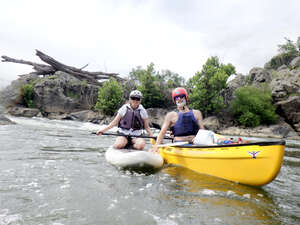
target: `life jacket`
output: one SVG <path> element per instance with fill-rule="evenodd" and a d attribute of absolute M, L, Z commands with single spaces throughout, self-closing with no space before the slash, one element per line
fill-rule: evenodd
<path fill-rule="evenodd" d="M 174 126 L 170 128 L 174 136 L 183 136 L 196 135 L 198 131 L 200 128 L 197 122 L 192 109 L 190 111 L 185 113 L 179 112 L 178 113 L 178 119 Z"/>
<path fill-rule="evenodd" d="M 143 129 L 144 125 L 143 127 L 144 123 L 143 120 L 140 114 L 140 109 L 133 110 L 133 109 L 128 106 L 126 106 L 127 108 L 126 114 L 122 117 L 119 123 L 118 127 L 129 130 L 130 129 L 136 130 L 140 130 Z"/>

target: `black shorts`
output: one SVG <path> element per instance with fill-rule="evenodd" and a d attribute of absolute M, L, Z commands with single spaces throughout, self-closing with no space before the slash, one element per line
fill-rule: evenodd
<path fill-rule="evenodd" d="M 124 148 L 128 148 L 126 149 L 132 148 L 133 145 L 132 141 L 132 137 L 130 136 L 125 136 L 124 135 L 125 139 L 126 137 L 128 142 Z"/>

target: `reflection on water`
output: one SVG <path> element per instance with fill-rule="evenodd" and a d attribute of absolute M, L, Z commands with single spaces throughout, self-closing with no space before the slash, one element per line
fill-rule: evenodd
<path fill-rule="evenodd" d="M 252 187 L 238 184 L 221 179 L 206 175 L 199 174 L 187 169 L 179 167 L 168 167 L 162 171 L 174 178 L 174 183 L 170 186 L 171 194 L 165 198 L 175 198 L 195 204 L 196 201 L 199 204 L 203 204 L 213 210 L 208 212 L 217 214 L 214 216 L 221 218 L 227 218 L 226 222 L 232 222 L 232 224 L 279 224 L 278 209 L 276 205 L 266 191 L 261 188 Z"/>

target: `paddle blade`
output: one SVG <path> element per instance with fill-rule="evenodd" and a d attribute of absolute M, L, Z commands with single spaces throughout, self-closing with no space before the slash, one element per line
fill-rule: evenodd
<path fill-rule="evenodd" d="M 151 138 L 150 137 L 150 142 L 152 145 L 153 147 L 156 143 L 155 139 Z"/>

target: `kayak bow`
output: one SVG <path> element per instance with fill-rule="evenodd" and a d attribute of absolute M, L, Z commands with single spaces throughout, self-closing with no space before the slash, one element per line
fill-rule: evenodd
<path fill-rule="evenodd" d="M 280 141 L 276 142 L 260 142 L 243 144 L 204 146 L 167 146 L 159 146 L 160 154 L 167 163 L 185 167 L 197 172 L 210 175 L 232 181 L 249 185 L 260 186 L 267 184 L 275 179 L 280 170 L 284 155 L 285 141 Z"/>

